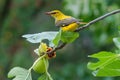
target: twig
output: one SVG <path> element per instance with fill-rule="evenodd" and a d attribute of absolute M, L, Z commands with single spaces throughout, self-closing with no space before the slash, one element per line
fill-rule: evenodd
<path fill-rule="evenodd" d="M 115 14 L 120 13 L 120 9 L 116 10 L 115 10 L 106 14 L 95 19 L 86 24 L 87 25 L 82 26 L 75 30 L 75 32 L 78 32 L 84 29 L 89 27 L 91 25 L 101 20 L 102 20 L 107 17 Z M 52 50 L 53 51 L 48 52 L 48 54 L 50 54 L 58 50 L 63 48 L 66 44 L 67 43 L 63 43 L 61 44 Z"/>
<path fill-rule="evenodd" d="M 77 32 L 84 29 L 97 22 L 104 19 L 105 18 L 114 14 L 119 13 L 120 13 L 120 9 L 116 10 L 115 10 L 106 14 L 95 19 L 91 21 L 85 25 L 81 27 L 79 27 L 79 28 L 74 31 Z"/>
<path fill-rule="evenodd" d="M 61 43 L 61 44 L 49 52 L 46 53 L 49 54 L 50 54 L 62 48 L 67 44 L 65 43 Z"/>

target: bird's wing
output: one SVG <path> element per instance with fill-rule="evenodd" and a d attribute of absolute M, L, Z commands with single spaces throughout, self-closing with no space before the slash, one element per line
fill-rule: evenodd
<path fill-rule="evenodd" d="M 67 18 L 62 20 L 57 21 L 55 24 L 57 27 L 63 27 L 68 25 L 72 23 L 78 23 L 79 25 L 79 20 L 72 17 L 71 18 Z"/>

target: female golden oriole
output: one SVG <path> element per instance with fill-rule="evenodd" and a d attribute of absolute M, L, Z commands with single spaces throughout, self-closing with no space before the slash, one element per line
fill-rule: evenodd
<path fill-rule="evenodd" d="M 83 22 L 81 22 L 77 19 L 74 18 L 74 17 L 63 14 L 61 11 L 57 10 L 52 10 L 54 11 L 46 12 L 47 15 L 51 15 L 55 20 L 55 26 L 60 27 L 62 27 L 60 28 L 64 31 L 75 31 L 78 27 L 80 24 L 87 24 Z"/>

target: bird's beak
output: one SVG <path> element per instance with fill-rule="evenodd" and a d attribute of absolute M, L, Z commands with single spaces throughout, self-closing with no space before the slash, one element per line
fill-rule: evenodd
<path fill-rule="evenodd" d="M 51 15 L 51 12 L 45 12 L 46 15 Z"/>

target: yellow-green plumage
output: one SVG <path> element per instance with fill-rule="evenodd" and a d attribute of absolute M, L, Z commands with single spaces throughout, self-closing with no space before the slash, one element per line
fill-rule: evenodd
<path fill-rule="evenodd" d="M 70 16 L 68 16 L 62 13 L 62 12 L 58 10 L 54 10 L 49 12 L 48 13 L 48 14 L 55 18 L 55 25 L 59 27 L 64 31 L 73 31 L 77 29 L 80 23 L 79 20 L 76 19 Z"/>

